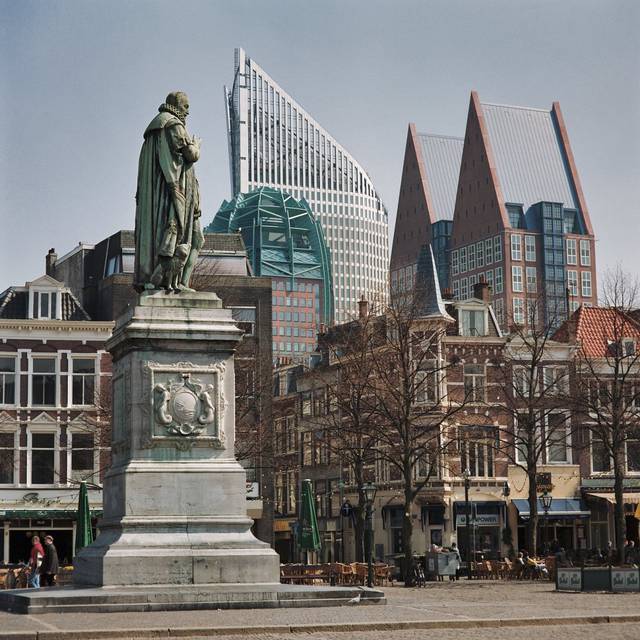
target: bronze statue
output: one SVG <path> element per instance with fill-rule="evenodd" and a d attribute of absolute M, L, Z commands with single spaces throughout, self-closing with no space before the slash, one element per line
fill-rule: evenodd
<path fill-rule="evenodd" d="M 189 110 L 188 96 L 182 92 L 171 92 L 159 109 L 159 113 L 151 122 L 145 132 L 139 162 L 136 198 L 136 214 L 135 233 L 136 255 L 134 287 L 139 291 L 158 289 L 165 289 L 169 291 L 191 290 L 190 279 L 200 250 L 204 242 L 200 221 L 201 212 L 199 198 L 199 188 L 194 169 L 194 165 L 200 157 L 200 140 L 188 134 L 185 123 Z"/>

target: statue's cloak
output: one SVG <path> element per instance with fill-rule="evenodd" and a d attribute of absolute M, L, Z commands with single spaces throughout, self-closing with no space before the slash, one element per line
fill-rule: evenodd
<path fill-rule="evenodd" d="M 136 253 L 134 286 L 140 290 L 148 284 L 161 256 L 173 256 L 177 245 L 185 244 L 190 246 L 194 221 L 194 212 L 199 210 L 198 186 L 192 163 L 186 161 L 180 152 L 191 142 L 181 119 L 168 112 L 161 112 L 152 121 L 146 129 L 139 160 L 136 200 L 136 212 L 135 233 Z M 184 205 L 177 208 L 171 185 L 177 185 L 184 198 Z"/>

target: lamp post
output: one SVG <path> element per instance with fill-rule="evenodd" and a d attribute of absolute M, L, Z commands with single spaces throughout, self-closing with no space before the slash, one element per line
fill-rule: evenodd
<path fill-rule="evenodd" d="M 541 501 L 544 513 L 544 530 L 543 549 L 543 553 L 546 553 L 547 542 L 548 538 L 548 533 L 547 529 L 548 525 L 548 514 L 552 504 L 553 496 L 546 491 L 545 489 L 540 499 Z"/>
<path fill-rule="evenodd" d="M 368 482 L 363 486 L 363 490 L 366 502 L 366 526 L 367 542 L 366 546 L 367 562 L 367 586 L 371 589 L 373 586 L 373 570 L 372 557 L 373 535 L 373 521 L 372 517 L 373 505 L 377 489 L 377 487 L 372 482 Z"/>
<path fill-rule="evenodd" d="M 467 573 L 468 579 L 471 579 L 471 533 L 470 529 L 471 523 L 471 513 L 469 497 L 470 480 L 471 474 L 470 470 L 466 468 L 463 473 L 465 494 L 465 506 L 466 520 L 465 524 L 466 542 L 466 549 Z"/>

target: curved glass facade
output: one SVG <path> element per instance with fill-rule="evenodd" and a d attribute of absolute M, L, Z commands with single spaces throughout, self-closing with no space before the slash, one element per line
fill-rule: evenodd
<path fill-rule="evenodd" d="M 205 231 L 223 233 L 241 232 L 255 276 L 272 277 L 272 302 L 274 355 L 301 356 L 315 349 L 317 333 L 321 323 L 332 324 L 334 313 L 330 257 L 321 226 L 305 200 L 299 201 L 283 191 L 268 187 L 261 187 L 248 193 L 239 193 L 231 202 L 224 201 L 211 224 Z"/>
<path fill-rule="evenodd" d="M 231 90 L 226 90 L 227 122 L 229 143 L 232 194 L 245 193 L 259 186 L 271 186 L 291 193 L 294 198 L 306 200 L 322 225 L 331 257 L 335 303 L 335 320 L 342 323 L 357 314 L 357 302 L 363 295 L 370 300 L 386 302 L 388 286 L 388 218 L 386 209 L 366 173 L 351 155 L 340 145 L 297 103 L 285 92 L 241 49 L 236 49 L 234 81 Z"/>

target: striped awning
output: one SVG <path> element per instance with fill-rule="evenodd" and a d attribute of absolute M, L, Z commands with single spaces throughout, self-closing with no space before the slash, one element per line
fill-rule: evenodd
<path fill-rule="evenodd" d="M 616 503 L 615 493 L 596 493 L 588 492 L 585 496 L 593 497 L 605 500 L 612 504 Z M 640 493 L 629 493 L 625 492 L 623 495 L 623 504 L 640 504 Z"/>

